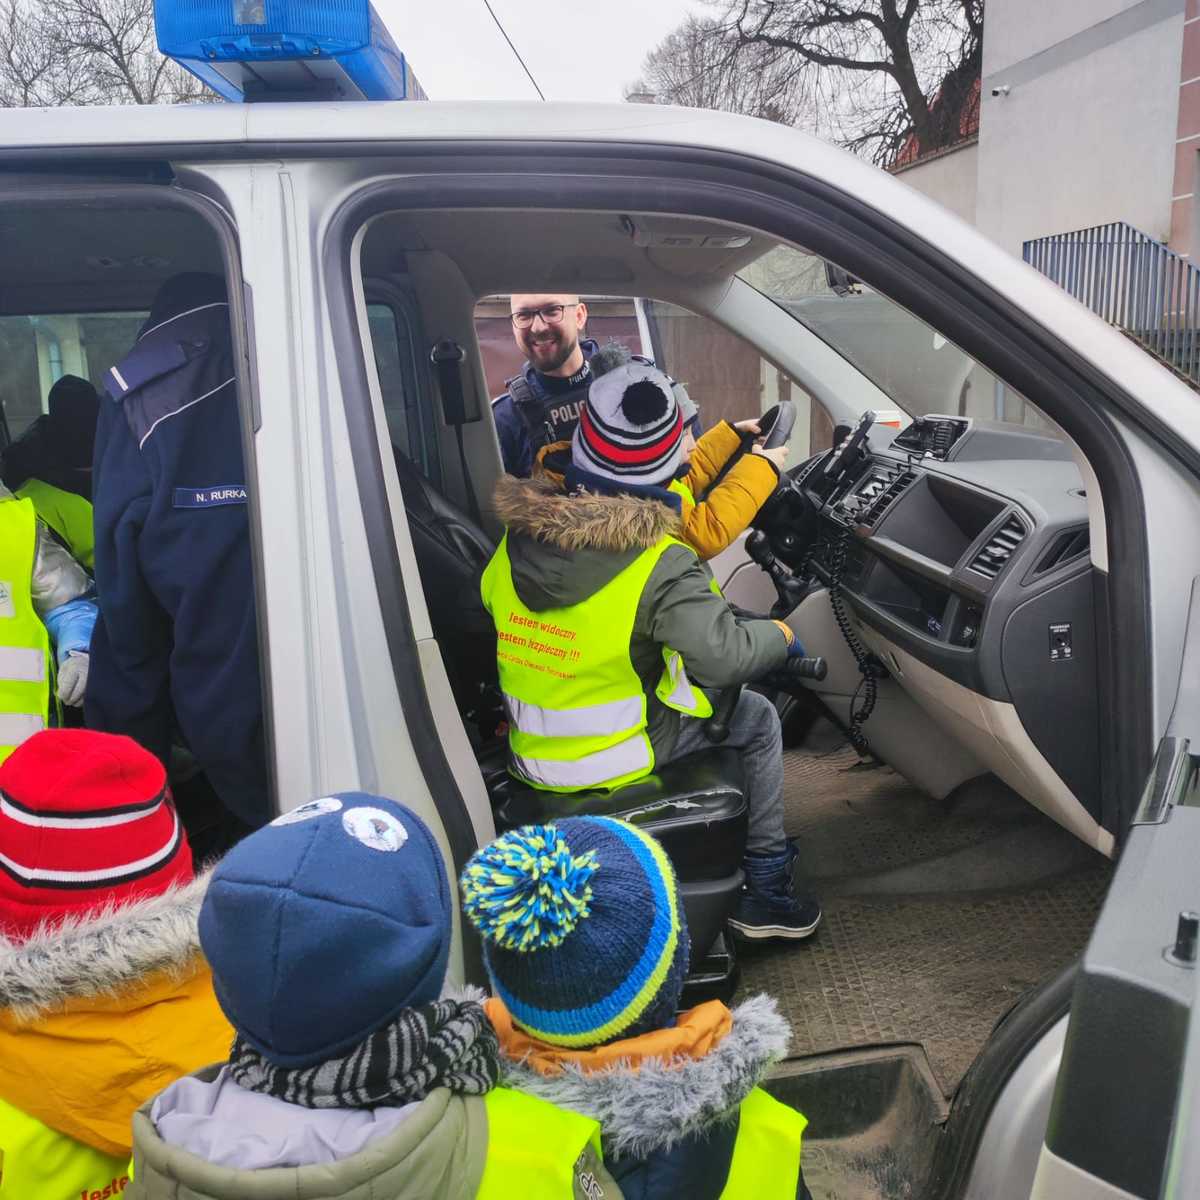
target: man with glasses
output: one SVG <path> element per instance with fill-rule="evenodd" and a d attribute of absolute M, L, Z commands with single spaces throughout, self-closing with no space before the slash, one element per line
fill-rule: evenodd
<path fill-rule="evenodd" d="M 520 478 L 530 476 L 538 450 L 549 444 L 571 439 L 592 375 L 587 361 L 599 348 L 595 341 L 582 336 L 589 312 L 577 295 L 520 294 L 511 296 L 511 316 L 515 341 L 527 356 L 522 373 L 505 382 L 508 390 L 492 402 L 505 471 Z M 637 358 L 638 362 L 649 363 L 649 359 Z"/>

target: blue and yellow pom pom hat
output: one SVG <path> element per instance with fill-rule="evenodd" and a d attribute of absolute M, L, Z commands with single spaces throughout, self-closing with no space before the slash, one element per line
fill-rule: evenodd
<path fill-rule="evenodd" d="M 549 1044 L 571 1048 L 591 1047 L 672 1025 L 688 964 L 689 938 L 672 865 L 657 841 L 628 823 L 603 817 L 577 817 L 510 831 L 479 851 L 468 863 L 461 880 L 465 912 L 483 938 L 485 959 L 495 994 L 503 1001 L 515 1023 L 530 1035 Z"/>

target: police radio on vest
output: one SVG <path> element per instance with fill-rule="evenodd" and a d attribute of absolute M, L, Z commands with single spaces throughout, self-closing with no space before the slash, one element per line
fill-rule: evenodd
<path fill-rule="evenodd" d="M 369 0 L 217 0 L 202 4 L 192 0 L 157 0 L 154 8 L 158 48 L 228 101 L 285 100 L 423 100 L 427 97 Z"/>

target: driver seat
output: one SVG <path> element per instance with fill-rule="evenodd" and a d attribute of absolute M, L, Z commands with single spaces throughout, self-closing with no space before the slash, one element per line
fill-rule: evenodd
<path fill-rule="evenodd" d="M 526 787 L 507 773 L 507 739 L 495 735 L 501 719 L 494 626 L 480 596 L 480 579 L 495 547 L 491 537 L 438 491 L 407 457 L 393 448 L 416 557 L 434 631 L 456 700 L 467 721 L 476 723 L 484 746 L 478 757 L 499 831 L 574 815 L 606 815 L 631 821 L 659 839 L 675 866 L 692 939 L 692 979 L 701 963 L 724 938 L 725 922 L 742 882 L 740 863 L 744 854 L 748 817 L 740 758 L 734 751 L 713 749 L 666 766 L 641 780 L 611 791 L 560 793 Z M 731 992 L 736 979 L 731 946 L 717 951 L 711 970 L 713 995 Z"/>

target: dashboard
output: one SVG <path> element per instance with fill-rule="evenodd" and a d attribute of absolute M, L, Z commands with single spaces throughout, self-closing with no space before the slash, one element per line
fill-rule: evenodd
<path fill-rule="evenodd" d="M 861 424 L 831 453 L 799 466 L 765 511 L 762 525 L 777 556 L 798 572 L 806 568 L 825 585 L 838 585 L 859 621 L 940 675 L 990 700 L 1011 704 L 1037 748 L 1088 811 L 1099 812 L 1099 686 L 1095 631 L 1098 584 L 1090 559 L 1087 497 L 1068 443 L 1033 429 L 951 416 L 926 416 L 901 431 Z"/>

